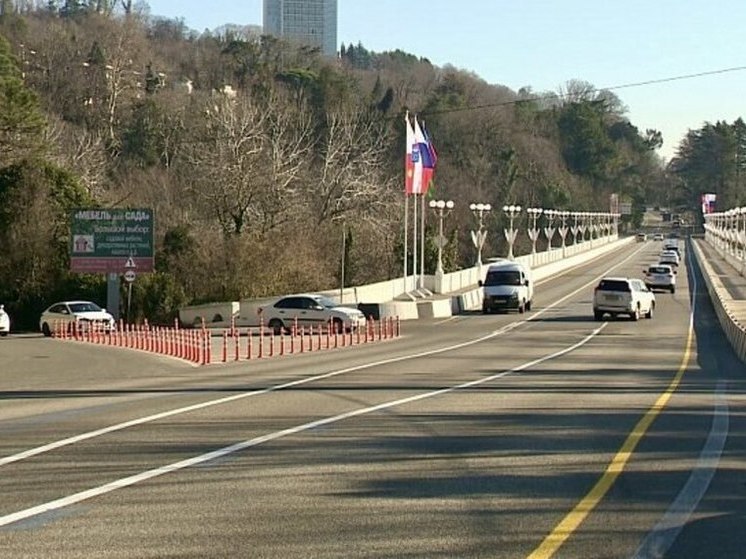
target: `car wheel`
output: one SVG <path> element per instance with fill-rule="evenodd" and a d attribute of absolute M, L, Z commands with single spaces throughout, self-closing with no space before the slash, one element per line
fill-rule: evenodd
<path fill-rule="evenodd" d="M 338 318 L 334 318 L 332 321 L 332 326 L 333 332 L 337 333 L 338 334 L 344 333 L 344 326 L 342 320 Z"/>
<path fill-rule="evenodd" d="M 634 312 L 630 313 L 630 318 L 634 321 L 638 321 L 640 317 L 640 310 L 639 305 L 635 308 Z"/>
<path fill-rule="evenodd" d="M 282 333 L 283 329 L 283 324 L 281 320 L 277 319 L 273 319 L 269 322 L 268 326 L 273 332 L 274 335 L 279 335 Z"/>
<path fill-rule="evenodd" d="M 674 294 L 675 292 L 675 286 L 671 286 L 670 290 L 671 294 Z"/>
<path fill-rule="evenodd" d="M 8 332 L 1 332 L 0 335 L 0 337 L 4 337 L 8 336 Z"/>
<path fill-rule="evenodd" d="M 654 314 L 655 304 L 653 303 L 652 302 L 646 315 L 647 320 L 648 319 L 652 319 Z"/>
<path fill-rule="evenodd" d="M 518 307 L 518 313 L 521 314 L 525 313 L 525 300 L 522 300 Z"/>
<path fill-rule="evenodd" d="M 49 338 L 52 334 L 51 330 L 48 324 L 45 321 L 42 326 L 41 330 L 44 336 Z"/>
<path fill-rule="evenodd" d="M 532 305 L 532 301 L 528 300 L 526 304 L 526 311 L 531 311 Z"/>
<path fill-rule="evenodd" d="M 603 317 L 603 313 L 602 311 L 594 310 L 594 319 L 597 321 L 601 321 Z"/>

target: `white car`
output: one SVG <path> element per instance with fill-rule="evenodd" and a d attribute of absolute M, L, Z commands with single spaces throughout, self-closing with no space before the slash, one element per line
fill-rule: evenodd
<path fill-rule="evenodd" d="M 289 332 L 294 328 L 306 328 L 330 325 L 336 333 L 365 327 L 366 321 L 365 315 L 359 309 L 342 306 L 326 296 L 314 294 L 302 294 L 283 297 L 273 304 L 259 309 L 262 323 L 272 329 L 275 334 L 279 334 L 284 331 Z"/>
<path fill-rule="evenodd" d="M 674 267 L 678 267 L 680 262 L 680 258 L 677 252 L 672 250 L 665 250 L 660 253 L 659 259 L 659 264 L 664 265 L 670 265 Z"/>
<path fill-rule="evenodd" d="M 651 290 L 658 289 L 663 289 L 675 294 L 676 280 L 676 271 L 671 265 L 665 264 L 651 265 L 645 270 L 643 270 L 645 277 L 644 281 L 646 286 Z"/>
<path fill-rule="evenodd" d="M 648 289 L 642 280 L 633 278 L 617 277 L 608 277 L 602 279 L 594 290 L 593 303 L 593 311 L 595 320 L 601 320 L 606 312 L 613 318 L 621 314 L 628 314 L 632 320 L 636 321 L 642 316 L 649 318 L 653 317 L 655 306 L 655 296 L 652 291 Z"/>
<path fill-rule="evenodd" d="M 0 305 L 0 336 L 7 336 L 10 332 L 10 318 L 8 314 L 4 309 L 4 305 Z"/>
<path fill-rule="evenodd" d="M 44 336 L 50 336 L 57 331 L 66 328 L 70 328 L 72 323 L 77 323 L 80 328 L 85 330 L 94 325 L 104 331 L 110 331 L 115 329 L 116 323 L 112 315 L 95 303 L 88 301 L 67 301 L 53 304 L 42 313 L 40 318 L 39 327 Z"/>

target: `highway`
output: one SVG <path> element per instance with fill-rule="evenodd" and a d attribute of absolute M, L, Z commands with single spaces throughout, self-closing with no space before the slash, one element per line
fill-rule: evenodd
<path fill-rule="evenodd" d="M 141 352 L 19 335 L 0 340 L 0 551 L 1 557 L 250 557 L 273 558 L 304 557 L 533 557 L 612 558 L 623 557 L 744 557 L 742 538 L 746 506 L 746 371 L 721 334 L 698 272 L 685 255 L 675 295 L 659 292 L 653 319 L 593 321 L 591 303 L 593 287 L 603 275 L 641 275 L 642 268 L 654 262 L 662 244 L 651 241 L 632 245 L 538 284 L 532 313 L 499 315 L 466 314 L 451 318 L 404 322 L 401 338 L 376 344 L 200 368 Z"/>

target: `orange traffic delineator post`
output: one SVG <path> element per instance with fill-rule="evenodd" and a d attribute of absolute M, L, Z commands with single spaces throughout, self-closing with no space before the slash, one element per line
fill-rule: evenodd
<path fill-rule="evenodd" d="M 246 359 L 251 361 L 252 357 L 252 339 L 253 337 L 252 330 L 249 326 L 247 333 L 247 344 Z"/>
<path fill-rule="evenodd" d="M 223 330 L 222 341 L 223 341 L 222 346 L 222 361 L 223 363 L 227 362 L 227 330 Z"/>

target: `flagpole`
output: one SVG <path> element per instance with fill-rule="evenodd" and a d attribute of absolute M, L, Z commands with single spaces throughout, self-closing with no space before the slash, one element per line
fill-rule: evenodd
<path fill-rule="evenodd" d="M 419 287 L 424 289 L 424 278 L 425 270 L 424 266 L 425 260 L 425 196 L 423 193 L 421 196 L 421 240 L 420 263 L 420 280 Z"/>
<path fill-rule="evenodd" d="M 409 201 L 409 194 L 408 195 L 405 190 L 405 200 L 404 223 L 404 237 L 403 258 L 404 292 L 407 292 L 408 272 L 408 223 Z"/>
<path fill-rule="evenodd" d="M 416 289 L 418 281 L 417 268 L 418 257 L 417 226 L 417 195 L 415 192 L 414 196 L 413 211 L 413 288 Z"/>

